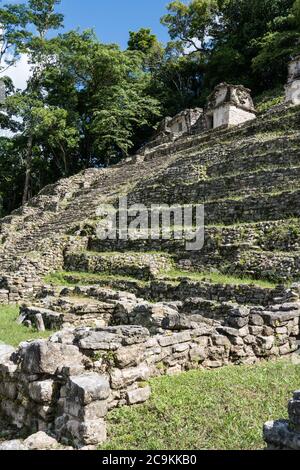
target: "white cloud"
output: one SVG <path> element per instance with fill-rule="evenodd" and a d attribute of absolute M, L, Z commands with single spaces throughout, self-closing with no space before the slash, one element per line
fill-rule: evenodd
<path fill-rule="evenodd" d="M 185 54 L 188 54 L 197 50 L 196 48 L 199 47 L 199 49 L 202 45 L 202 43 L 198 38 L 194 38 L 192 39 L 195 45 L 195 46 L 191 44 L 186 46 L 184 50 Z"/>
<path fill-rule="evenodd" d="M 31 74 L 30 70 L 30 66 L 28 62 L 28 57 L 26 54 L 22 54 L 19 61 L 15 65 L 11 67 L 0 75 L 5 76 L 9 76 L 12 80 L 16 89 L 24 90 L 26 87 L 27 81 Z M 0 137 L 11 137 L 15 134 L 8 130 L 0 129 Z"/>
<path fill-rule="evenodd" d="M 14 84 L 15 88 L 21 89 L 25 89 L 27 81 L 30 76 L 30 66 L 28 62 L 28 58 L 26 54 L 22 54 L 20 59 L 14 66 L 9 68 L 6 72 L 3 73 L 3 75 L 8 76 L 12 79 Z"/>

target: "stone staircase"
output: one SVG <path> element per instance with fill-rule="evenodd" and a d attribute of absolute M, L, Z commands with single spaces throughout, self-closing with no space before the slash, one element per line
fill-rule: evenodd
<path fill-rule="evenodd" d="M 275 284 L 298 281 L 300 266 L 300 232 L 297 228 L 300 211 L 299 197 L 300 139 L 300 108 L 285 108 L 260 116 L 256 120 L 231 129 L 222 129 L 179 138 L 175 141 L 148 150 L 109 169 L 91 169 L 47 187 L 26 205 L 0 221 L 0 235 L 2 242 L 0 249 L 0 302 L 17 301 L 31 297 L 40 292 L 45 274 L 55 271 L 69 271 L 71 279 L 74 271 L 95 275 L 95 281 L 105 287 L 113 285 L 135 293 L 146 283 L 149 291 L 156 282 L 167 286 L 170 282 L 180 284 L 182 278 L 201 273 L 214 273 L 240 278 L 250 278 L 248 300 L 251 305 L 251 293 L 256 290 L 250 285 L 262 280 Z M 158 204 L 205 205 L 205 244 L 200 252 L 186 252 L 184 240 L 99 240 L 96 235 L 97 219 L 96 211 L 100 204 L 107 203 L 117 205 L 118 197 L 127 195 L 129 203 Z M 171 273 L 182 270 L 181 275 L 175 276 Z"/>

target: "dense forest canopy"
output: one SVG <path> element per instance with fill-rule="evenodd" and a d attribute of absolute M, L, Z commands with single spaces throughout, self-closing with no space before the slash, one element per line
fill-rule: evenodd
<path fill-rule="evenodd" d="M 100 43 L 91 29 L 83 32 L 71 31 L 61 34 L 55 33 L 63 24 L 64 18 L 56 9 L 61 0 L 30 0 L 25 4 L 8 4 L 0 7 L 0 56 L 1 78 L 6 90 L 6 100 L 0 106 L 0 123 L 4 137 L 0 137 L 0 214 L 4 215 L 29 199 L 47 184 L 91 166 L 100 167 L 112 164 L 125 157 L 147 141 L 162 116 L 173 115 L 184 108 L 203 105 L 206 98 L 216 84 L 223 81 L 249 86 L 254 96 L 275 90 L 286 82 L 287 64 L 291 56 L 300 51 L 300 0 L 194 0 L 187 2 L 171 1 L 161 21 L 168 29 L 171 41 L 163 46 L 147 26 L 136 32 L 129 31 L 128 49 L 122 51 L 118 45 Z M 17 62 L 25 53 L 31 66 L 31 75 L 24 91 L 17 90 L 6 74 L 6 70 Z"/>

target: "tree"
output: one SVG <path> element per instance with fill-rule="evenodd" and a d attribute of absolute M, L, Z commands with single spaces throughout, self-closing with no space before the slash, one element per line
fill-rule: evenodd
<path fill-rule="evenodd" d="M 24 171 L 23 161 L 21 147 L 18 146 L 16 142 L 9 138 L 4 137 L 0 137 L 0 216 L 2 217 L 9 213 L 21 203 Z"/>
<path fill-rule="evenodd" d="M 36 29 L 38 36 L 41 40 L 45 39 L 47 33 L 51 30 L 57 30 L 63 26 L 64 15 L 55 12 L 55 7 L 61 3 L 61 0 L 29 0 L 28 5 L 29 8 L 27 12 L 28 17 L 29 21 Z"/>
<path fill-rule="evenodd" d="M 299 37 L 300 29 L 300 1 L 296 0 L 289 10 L 286 11 L 285 15 L 281 15 L 275 18 L 269 26 L 269 30 L 265 35 L 254 42 L 258 49 L 258 53 L 252 62 L 252 67 L 254 72 L 261 82 L 264 87 L 274 87 L 286 80 L 287 72 L 287 65 L 292 55 L 299 53 L 300 49 Z"/>
<path fill-rule="evenodd" d="M 4 72 L 17 61 L 23 48 L 24 43 L 30 35 L 26 28 L 28 21 L 27 9 L 25 5 L 6 5 L 0 9 L 0 72 Z"/>
<path fill-rule="evenodd" d="M 164 56 L 164 48 L 157 38 L 156 35 L 152 34 L 150 29 L 142 28 L 139 31 L 135 32 L 130 31 L 129 35 L 130 35 L 128 43 L 128 51 L 135 51 L 141 54 L 143 62 L 143 67 L 145 72 L 154 73 L 160 66 Z"/>
<path fill-rule="evenodd" d="M 294 15 L 296 27 L 299 28 L 300 28 L 300 0 L 295 0 L 295 2 L 292 9 L 292 14 Z"/>
<path fill-rule="evenodd" d="M 23 204 L 26 203 L 29 197 L 29 191 L 31 175 L 31 169 L 33 149 L 35 136 L 35 119 L 31 112 L 36 108 L 32 103 L 43 100 L 43 91 L 41 85 L 41 77 L 49 58 L 49 47 L 53 43 L 45 38 L 47 34 L 51 29 L 59 29 L 62 25 L 63 16 L 55 12 L 55 6 L 60 3 L 60 0 L 29 0 L 26 14 L 28 21 L 35 29 L 37 34 L 31 33 L 24 50 L 29 56 L 30 63 L 32 64 L 32 76 L 29 81 L 26 99 L 20 101 L 20 104 L 24 104 L 24 108 L 22 113 L 24 121 L 24 132 L 27 138 L 26 163 L 26 171 L 23 196 Z"/>
<path fill-rule="evenodd" d="M 178 39 L 183 42 L 184 47 L 190 49 L 205 53 L 209 50 L 211 41 L 210 38 L 213 32 L 213 29 L 219 13 L 219 0 L 193 0 L 187 4 L 177 0 L 171 2 L 167 7 L 169 13 L 161 18 L 162 23 L 168 27 L 169 33 L 172 40 Z"/>
<path fill-rule="evenodd" d="M 235 0 L 220 0 L 216 1 L 200 0 L 192 0 L 188 4 L 178 1 L 171 2 L 168 7 L 170 13 L 162 18 L 162 22 L 168 26 L 170 35 L 172 39 L 180 40 L 185 53 L 200 51 L 205 57 L 206 70 L 203 85 L 203 97 L 220 81 L 226 81 L 243 84 L 249 86 L 258 92 L 282 82 L 286 73 L 286 64 L 290 53 L 294 51 L 296 42 L 295 19 L 299 10 L 299 0 Z"/>
<path fill-rule="evenodd" d="M 93 154 L 95 162 L 107 164 L 126 156 L 133 145 L 133 129 L 140 128 L 151 123 L 151 117 L 159 115 L 159 102 L 147 93 L 150 76 L 143 69 L 143 58 L 138 52 L 132 51 L 122 52 L 117 46 L 100 44 L 92 37 L 86 42 L 78 44 L 79 48 L 83 46 L 84 50 L 79 50 L 73 58 L 73 71 L 79 81 L 78 83 L 82 88 L 79 101 L 84 108 L 82 112 L 85 135 L 91 145 L 89 151 Z"/>
<path fill-rule="evenodd" d="M 152 34 L 150 29 L 145 28 L 141 28 L 139 31 L 135 32 L 130 31 L 129 34 L 130 37 L 128 43 L 128 50 L 135 51 L 139 51 L 147 55 L 156 47 L 158 43 L 156 35 Z"/>
<path fill-rule="evenodd" d="M 167 53 L 164 58 L 160 66 L 152 76 L 151 88 L 153 95 L 159 99 L 163 108 L 163 115 L 167 115 L 172 116 L 184 109 L 201 105 L 201 94 L 203 82 L 203 78 L 205 67 L 201 54 L 185 55 L 173 55 L 173 51 L 171 54 Z"/>

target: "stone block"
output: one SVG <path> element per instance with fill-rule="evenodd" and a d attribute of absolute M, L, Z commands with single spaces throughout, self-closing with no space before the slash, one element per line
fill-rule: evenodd
<path fill-rule="evenodd" d="M 89 332 L 85 332 L 79 340 L 78 344 L 80 349 L 85 350 L 92 350 L 115 351 L 121 347 L 122 338 L 113 333 L 108 333 L 101 331 L 91 331 Z"/>
<path fill-rule="evenodd" d="M 144 381 L 149 379 L 150 375 L 150 368 L 146 364 L 142 364 L 137 367 L 120 370 L 121 369 L 112 369 L 110 372 L 111 385 L 112 389 L 117 390 L 124 388 L 138 381 Z"/>
<path fill-rule="evenodd" d="M 258 346 L 263 348 L 264 349 L 269 350 L 274 346 L 275 340 L 274 336 L 262 337 L 264 336 L 261 336 L 257 337 L 257 342 Z"/>
<path fill-rule="evenodd" d="M 288 420 L 280 420 L 276 421 L 267 422 L 264 426 L 263 433 L 265 442 L 269 445 L 273 445 L 275 449 L 295 450 L 300 450 L 300 433 L 298 434 L 291 430 L 289 424 Z"/>
<path fill-rule="evenodd" d="M 204 347 L 203 347 L 196 345 L 192 345 L 190 351 L 189 350 L 189 355 L 190 361 L 195 362 L 203 362 L 208 356 L 208 350 Z"/>
<path fill-rule="evenodd" d="M 126 395 L 128 405 L 133 405 L 141 403 L 143 403 L 149 399 L 151 395 L 151 388 L 148 386 L 142 388 L 138 388 L 134 390 L 128 391 Z"/>
<path fill-rule="evenodd" d="M 107 435 L 106 422 L 102 419 L 97 419 L 95 420 L 90 420 L 82 422 L 75 420 L 68 421 L 66 425 L 66 434 L 72 438 L 67 440 L 72 440 L 72 443 L 77 447 L 82 447 L 88 445 L 98 445 L 106 441 Z"/>
<path fill-rule="evenodd" d="M 83 422 L 80 426 L 80 435 L 82 442 L 88 445 L 98 445 L 106 441 L 107 437 L 107 430 L 105 421 L 101 419 L 91 420 Z"/>
<path fill-rule="evenodd" d="M 167 336 L 162 336 L 158 338 L 158 340 L 159 344 L 163 347 L 171 346 L 178 343 L 184 343 L 191 340 L 191 336 L 190 332 L 186 331 L 185 331 L 181 333 L 177 333 Z"/>
<path fill-rule="evenodd" d="M 173 366 L 172 366 L 167 369 L 166 371 L 166 375 L 170 376 L 174 376 L 178 375 L 182 373 L 182 368 L 180 364 L 178 364 Z"/>
<path fill-rule="evenodd" d="M 256 327 L 260 327 L 264 325 L 264 321 L 261 315 L 256 314 L 252 314 L 250 315 L 249 324 L 254 326 Z"/>
<path fill-rule="evenodd" d="M 29 395 L 32 400 L 38 403 L 50 403 L 54 397 L 53 395 L 55 389 L 53 380 L 44 380 L 46 381 L 42 381 L 34 382 L 30 383 L 28 389 Z"/>
<path fill-rule="evenodd" d="M 67 399 L 68 400 L 62 400 L 61 405 L 61 412 L 69 415 L 72 417 L 77 419 L 81 421 L 86 420 L 92 420 L 102 418 L 106 416 L 108 409 L 108 404 L 107 400 L 94 401 L 87 405 Z"/>
<path fill-rule="evenodd" d="M 172 352 L 175 353 L 183 353 L 189 350 L 190 346 L 189 343 L 181 343 L 177 345 L 174 345 L 172 348 Z"/>
<path fill-rule="evenodd" d="M 0 451 L 25 451 L 29 449 L 24 445 L 23 441 L 19 440 L 9 440 L 11 441 L 7 441 L 0 443 Z"/>
<path fill-rule="evenodd" d="M 84 405 L 86 405 L 94 401 L 105 400 L 109 397 L 110 393 L 110 388 L 108 380 L 104 376 L 94 373 L 87 373 L 77 376 L 71 376 L 67 384 L 67 400 L 78 402 Z"/>
<path fill-rule="evenodd" d="M 63 369 L 69 369 L 70 374 L 75 374 L 84 369 L 82 361 L 83 361 L 83 357 L 76 346 L 70 345 L 53 343 L 49 341 L 35 341 L 22 346 L 18 352 L 21 358 L 21 371 L 28 374 L 42 374 L 55 375 Z"/>
<path fill-rule="evenodd" d="M 145 348 L 140 345 L 131 345 L 133 346 L 122 347 L 117 350 L 115 354 L 115 358 L 116 366 L 122 369 L 128 367 L 134 367 L 143 362 L 144 356 Z"/>
<path fill-rule="evenodd" d="M 40 451 L 41 450 L 53 450 L 58 448 L 59 444 L 56 439 L 55 439 L 44 432 L 41 431 L 28 437 L 24 442 L 24 444 L 28 450 Z"/>
<path fill-rule="evenodd" d="M 240 338 L 246 337 L 249 333 L 249 329 L 248 327 L 244 327 L 241 329 L 237 329 L 229 327 L 218 327 L 217 330 L 221 335 L 225 335 L 231 337 L 242 337 Z"/>
<path fill-rule="evenodd" d="M 0 343 L 0 362 L 2 362 L 6 360 L 8 360 L 15 350 L 13 347 L 5 344 Z"/>

